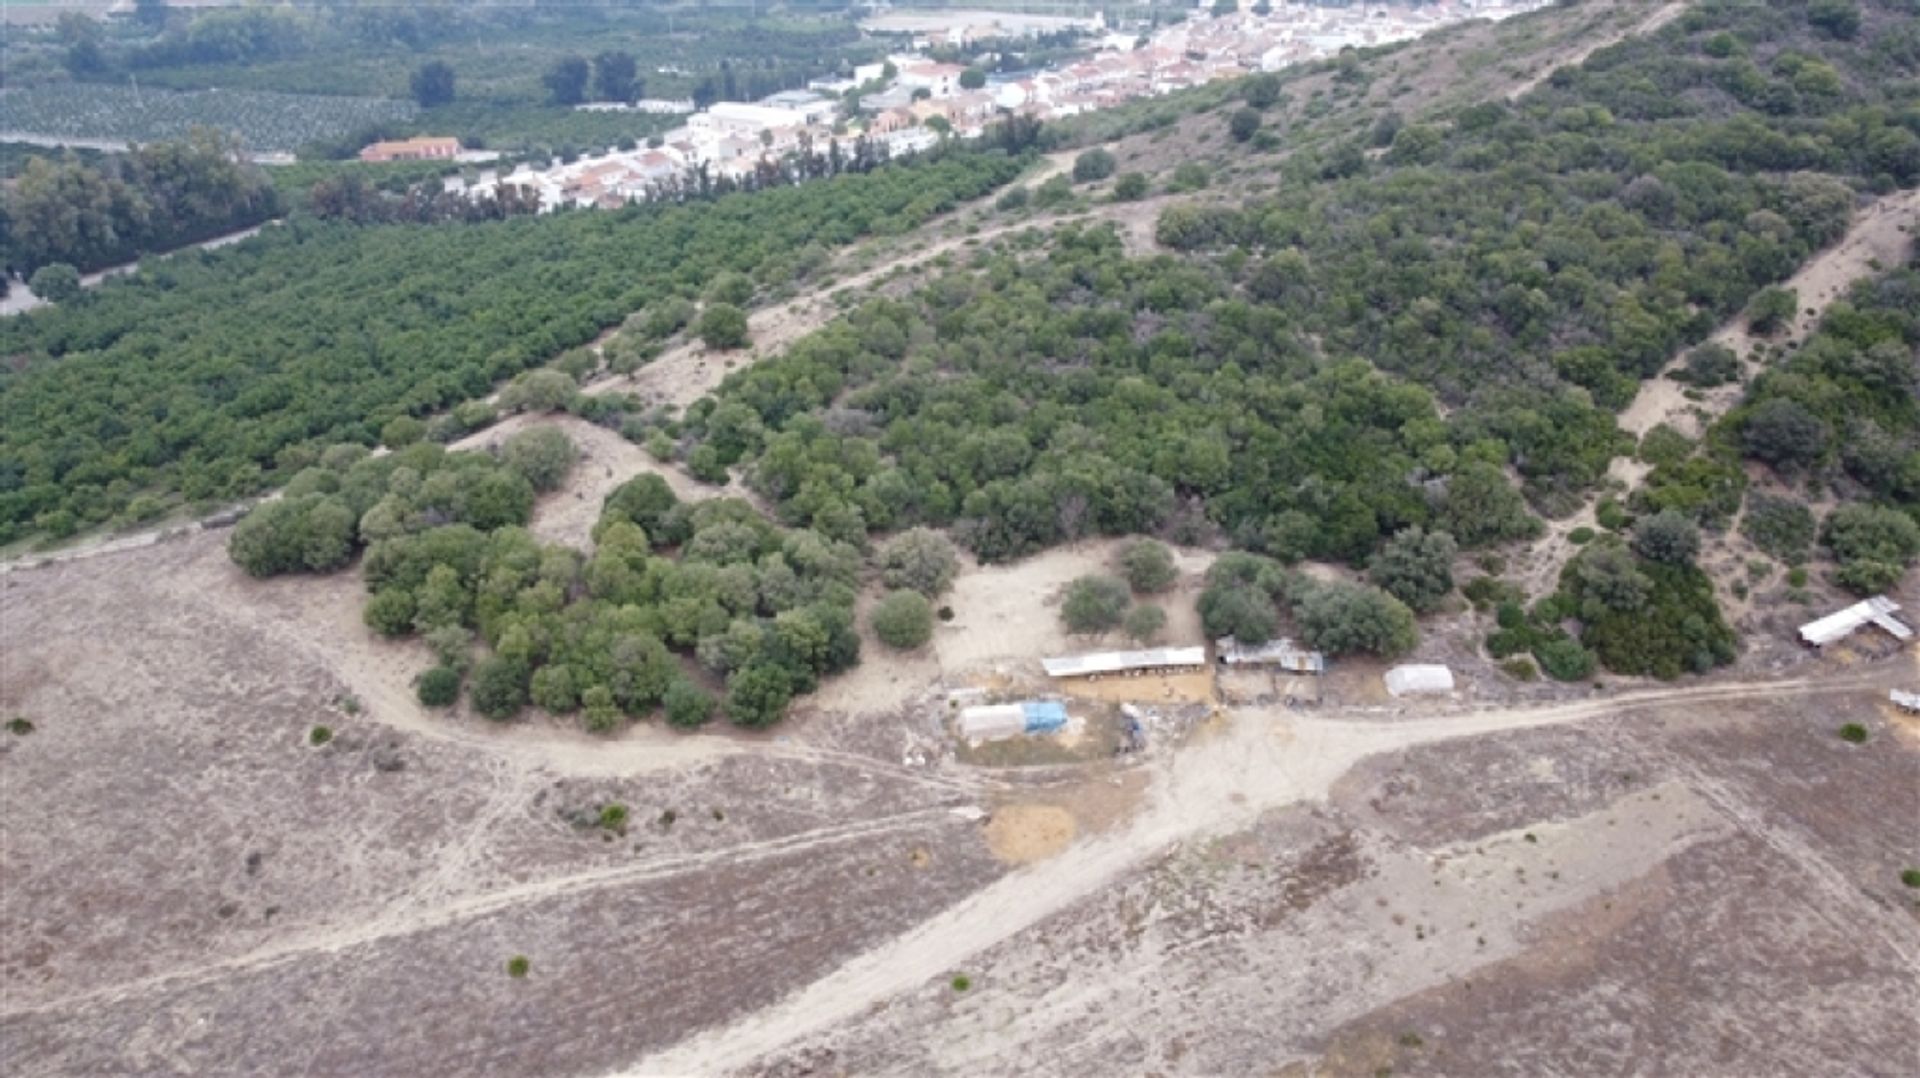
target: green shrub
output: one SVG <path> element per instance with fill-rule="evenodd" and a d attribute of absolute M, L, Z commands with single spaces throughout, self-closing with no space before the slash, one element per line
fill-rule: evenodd
<path fill-rule="evenodd" d="M 1152 604 L 1141 604 L 1127 614 L 1123 623 L 1125 633 L 1138 642 L 1147 643 L 1160 634 L 1166 624 L 1166 614 L 1159 606 Z"/>
<path fill-rule="evenodd" d="M 1531 659 L 1524 657 L 1515 657 L 1502 662 L 1500 667 L 1503 672 L 1514 679 L 1524 682 L 1531 682 L 1538 679 L 1538 670 Z"/>
<path fill-rule="evenodd" d="M 1075 181 L 1083 183 L 1105 179 L 1114 173 L 1117 163 L 1112 153 L 1104 149 L 1094 148 L 1081 153 L 1076 158 L 1072 167 L 1072 174 Z"/>
<path fill-rule="evenodd" d="M 516 979 L 521 979 L 526 977 L 530 971 L 530 961 L 526 956 L 516 955 L 509 959 L 506 966 L 509 977 Z"/>
<path fill-rule="evenodd" d="M 716 702 L 712 696 L 688 680 L 681 678 L 671 682 L 664 696 L 663 703 L 666 718 L 669 724 L 679 728 L 694 728 L 709 722 L 716 707 Z"/>
<path fill-rule="evenodd" d="M 316 747 L 324 745 L 333 739 L 333 731 L 327 725 L 316 725 L 311 728 L 308 738 L 309 744 Z"/>
<path fill-rule="evenodd" d="M 485 717 L 498 721 L 511 718 L 526 705 L 530 672 L 525 660 L 516 657 L 494 656 L 475 665 L 470 696 L 474 708 Z"/>
<path fill-rule="evenodd" d="M 1740 524 L 1741 534 L 1750 540 L 1761 551 L 1791 566 L 1804 561 L 1809 553 L 1816 531 L 1813 514 L 1804 504 L 1792 498 L 1771 496 L 1756 491 L 1748 497 L 1745 511 Z"/>
<path fill-rule="evenodd" d="M 1120 175 L 1115 181 L 1112 192 L 1113 198 L 1117 201 L 1127 202 L 1139 200 L 1147 195 L 1149 187 L 1148 178 L 1141 172 L 1129 172 Z"/>
<path fill-rule="evenodd" d="M 616 833 L 625 833 L 630 813 L 624 804 L 610 803 L 601 807 L 595 822 L 596 826 L 604 830 Z"/>
<path fill-rule="evenodd" d="M 443 665 L 428 670 L 420 676 L 416 689 L 420 703 L 429 707 L 450 707 L 457 699 L 461 684 L 461 675 L 453 669 Z"/>
<path fill-rule="evenodd" d="M 1171 551 L 1166 545 L 1151 539 L 1131 540 L 1120 549 L 1119 560 L 1122 572 L 1130 588 L 1136 593 L 1155 593 L 1163 591 L 1174 583 L 1179 575 Z"/>
<path fill-rule="evenodd" d="M 8 732 L 16 736 L 25 736 L 34 732 L 36 728 L 32 721 L 22 716 L 14 716 L 7 721 L 6 726 Z"/>
<path fill-rule="evenodd" d="M 1533 649 L 1533 655 L 1545 672 L 1556 680 L 1566 682 L 1579 681 L 1591 676 L 1595 668 L 1596 658 L 1594 654 L 1575 640 L 1563 635 L 1536 645 Z"/>
<path fill-rule="evenodd" d="M 1568 540 L 1575 545 L 1584 545 L 1592 541 L 1597 533 L 1591 527 L 1579 526 L 1569 531 Z"/>
<path fill-rule="evenodd" d="M 965 992 L 969 990 L 971 986 L 971 980 L 966 974 L 957 974 L 952 977 L 950 984 L 952 988 L 955 992 Z"/>
<path fill-rule="evenodd" d="M 1851 722 L 1841 725 L 1838 731 L 1838 736 L 1843 740 L 1853 744 L 1860 744 L 1866 742 L 1869 737 L 1868 729 L 1860 723 Z"/>
<path fill-rule="evenodd" d="M 1908 868 L 1901 872 L 1900 879 L 1904 886 L 1911 888 L 1920 888 L 1920 868 Z"/>
<path fill-rule="evenodd" d="M 870 624 L 877 637 L 884 643 L 897 650 L 912 650 L 922 646 L 930 640 L 933 622 L 932 608 L 925 597 L 916 591 L 898 590 L 888 593 L 870 614 Z"/>
<path fill-rule="evenodd" d="M 745 347 L 749 342 L 749 327 L 746 314 L 736 305 L 725 303 L 716 303 L 710 305 L 703 311 L 694 328 L 696 334 L 709 349 L 720 350 L 730 350 Z"/>
<path fill-rule="evenodd" d="M 1803 567 L 1794 567 L 1788 571 L 1786 578 L 1789 587 L 1798 589 L 1807 587 L 1809 576 L 1807 570 Z"/>
<path fill-rule="evenodd" d="M 1089 634 L 1104 632 L 1120 625 L 1131 603 L 1131 593 L 1126 582 L 1114 576 L 1098 574 L 1083 576 L 1069 582 L 1061 606 L 1061 617 L 1072 633 Z"/>

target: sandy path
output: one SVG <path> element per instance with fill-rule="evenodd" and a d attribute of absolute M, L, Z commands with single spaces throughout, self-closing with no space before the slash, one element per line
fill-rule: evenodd
<path fill-rule="evenodd" d="M 1856 214 L 1840 241 L 1814 255 L 1782 285 L 1799 294 L 1799 311 L 1782 340 L 1801 341 L 1811 334 L 1831 304 L 1844 296 L 1854 282 L 1875 272 L 1873 265 L 1888 267 L 1903 263 L 1915 232 L 1920 232 L 1920 188 L 1886 195 Z M 1744 392 L 1744 380 L 1706 391 L 1701 401 L 1688 400 L 1685 386 L 1667 376 L 1682 367 L 1691 346 L 1675 354 L 1659 374 L 1643 382 L 1633 402 L 1618 417 L 1618 426 L 1639 438 L 1662 423 L 1696 440 L 1714 420 L 1738 403 Z M 1570 517 L 1549 522 L 1548 530 L 1517 563 L 1526 566 L 1518 573 L 1531 595 L 1549 590 L 1574 548 L 1566 536 L 1577 527 L 1597 527 L 1595 498 Z M 1744 313 L 1721 325 L 1708 339 L 1734 350 L 1749 378 L 1760 366 L 1751 357 L 1761 340 L 1750 334 Z M 1631 492 L 1651 472 L 1651 465 L 1628 453 L 1610 461 L 1608 476 Z"/>
<path fill-rule="evenodd" d="M 1516 100 L 1538 87 L 1558 68 L 1576 66 L 1582 63 L 1596 51 L 1630 37 L 1653 33 L 1682 13 L 1688 7 L 1684 1 L 1676 0 L 1655 10 L 1639 21 L 1623 27 L 1614 33 L 1599 35 L 1569 54 L 1556 58 L 1545 64 L 1540 72 L 1515 86 L 1507 95 L 1509 101 Z"/>
<path fill-rule="evenodd" d="M 708 1030 L 637 1064 L 632 1075 L 708 1074 L 746 1068 L 773 1051 L 861 1014 L 869 1008 L 964 966 L 968 959 L 1111 884 L 1143 862 L 1186 840 L 1245 827 L 1269 809 L 1325 797 L 1339 778 L 1366 757 L 1451 739 L 1586 721 L 1660 705 L 1802 694 L 1811 697 L 1846 691 L 1868 679 L 1857 676 L 1659 690 L 1602 700 L 1397 722 L 1307 718 L 1291 711 L 1243 712 L 1211 737 L 1204 732 L 1159 765 L 1149 807 L 1124 830 L 1092 840 L 1003 878 L 908 932 L 861 955 L 773 1007 L 724 1027 Z"/>
<path fill-rule="evenodd" d="M 1920 228 L 1920 188 L 1885 195 L 1855 215 L 1842 239 L 1812 256 L 1783 285 L 1799 296 L 1799 312 L 1781 340 L 1801 341 L 1811 334 L 1828 307 L 1856 281 L 1875 272 L 1872 264 L 1890 267 L 1902 264 L 1915 231 Z M 1695 413 L 1696 408 L 1716 417 L 1738 401 L 1743 388 L 1736 383 L 1709 391 L 1702 402 L 1687 401 L 1682 385 L 1666 376 L 1682 366 L 1688 349 L 1673 357 L 1659 375 L 1644 382 L 1634 401 L 1619 417 L 1619 426 L 1639 437 L 1662 422 L 1697 437 L 1703 427 Z M 1755 367 L 1750 357 L 1759 340 L 1748 332 L 1746 318 L 1742 314 L 1722 325 L 1709 339 L 1729 348 L 1740 356 L 1749 374 Z"/>

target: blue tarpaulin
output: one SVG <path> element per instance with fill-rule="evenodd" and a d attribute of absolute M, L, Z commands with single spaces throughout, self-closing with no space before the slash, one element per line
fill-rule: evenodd
<path fill-rule="evenodd" d="M 1067 714 L 1063 703 L 1056 701 L 1028 701 L 1021 705 L 1025 719 L 1025 731 L 1030 734 L 1055 732 L 1063 728 L 1067 722 Z"/>

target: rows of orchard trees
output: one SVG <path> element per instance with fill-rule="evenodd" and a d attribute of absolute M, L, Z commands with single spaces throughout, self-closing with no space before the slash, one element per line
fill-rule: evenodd
<path fill-rule="evenodd" d="M 404 226 L 370 229 L 298 219 L 245 244 L 192 258 L 169 259 L 63 309 L 33 311 L 0 325 L 0 351 L 15 359 L 0 383 L 0 536 L 65 532 L 115 518 L 142 494 L 199 501 L 239 497 L 284 481 L 320 447 L 344 441 L 372 444 L 383 423 L 397 414 L 427 415 L 485 395 L 493 384 L 589 340 L 639 308 L 675 295 L 695 295 L 724 270 L 744 272 L 879 231 L 900 232 L 1011 179 L 1023 162 L 1000 153 L 954 153 L 941 159 L 711 202 L 486 222 L 460 227 Z"/>

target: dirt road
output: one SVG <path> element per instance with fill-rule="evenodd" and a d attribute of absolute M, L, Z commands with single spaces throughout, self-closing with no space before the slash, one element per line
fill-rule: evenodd
<path fill-rule="evenodd" d="M 1127 828 L 1011 874 L 770 1008 L 726 1027 L 712 1029 L 634 1066 L 631 1075 L 717 1073 L 746 1068 L 773 1051 L 861 1014 L 870 1007 L 965 966 L 968 959 L 1118 880 L 1133 868 L 1181 843 L 1242 828 L 1269 809 L 1324 798 L 1337 781 L 1364 758 L 1441 741 L 1579 722 L 1657 706 L 1798 694 L 1813 698 L 1858 687 L 1869 678 L 1853 676 L 1756 684 L 1696 686 L 1546 707 L 1490 711 L 1466 716 L 1391 722 L 1310 718 L 1288 711 L 1242 712 L 1217 731 L 1205 731 L 1159 766 L 1148 807 Z"/>

